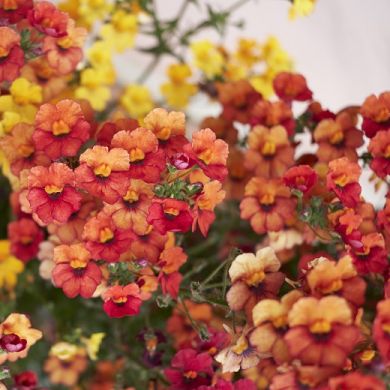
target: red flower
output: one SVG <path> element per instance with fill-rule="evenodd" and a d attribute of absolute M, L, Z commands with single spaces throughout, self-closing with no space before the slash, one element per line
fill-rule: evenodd
<path fill-rule="evenodd" d="M 188 205 L 186 202 L 169 198 L 162 199 L 158 198 L 153 201 L 148 212 L 147 222 L 155 227 L 157 231 L 163 234 L 167 233 L 168 231 L 175 232 L 186 232 L 192 227 L 192 216 Z"/>
<path fill-rule="evenodd" d="M 64 37 L 67 33 L 68 16 L 66 13 L 62 12 L 53 4 L 47 1 L 41 1 L 35 3 L 33 9 L 28 12 L 28 19 L 31 25 L 39 31 L 44 34 L 53 37 Z"/>
<path fill-rule="evenodd" d="M 274 78 L 273 85 L 275 92 L 279 98 L 287 102 L 296 101 L 304 101 L 311 100 L 312 96 L 312 91 L 308 88 L 305 77 L 300 74 L 296 74 L 288 72 L 281 72 Z"/>
<path fill-rule="evenodd" d="M 301 165 L 290 168 L 286 171 L 283 177 L 283 180 L 286 186 L 287 186 L 291 189 L 295 189 L 305 193 L 311 190 L 311 189 L 315 184 L 317 180 L 317 174 L 310 166 L 306 165 Z"/>
<path fill-rule="evenodd" d="M 134 233 L 130 231 L 122 230 L 116 227 L 110 215 L 104 212 L 100 212 L 94 217 L 88 220 L 84 227 L 83 238 L 86 243 L 86 247 L 90 252 L 93 259 L 97 260 L 102 259 L 109 262 L 114 262 L 119 261 L 120 255 L 126 251 L 131 241 L 135 239 Z"/>
<path fill-rule="evenodd" d="M 110 150 L 106 147 L 97 145 L 91 149 L 87 149 L 80 157 L 80 166 L 75 171 L 78 184 L 81 188 L 87 191 L 92 195 L 97 197 L 106 202 L 112 204 L 120 200 L 127 192 L 129 181 L 128 177 L 129 161 L 129 156 L 126 150 L 118 148 L 114 148 Z"/>
<path fill-rule="evenodd" d="M 36 257 L 38 250 L 40 242 L 42 242 L 44 238 L 44 235 L 42 231 L 38 226 L 32 219 L 23 218 L 19 220 L 8 223 L 8 236 L 11 243 L 11 253 L 15 255 L 18 258 L 24 261 L 28 261 Z"/>
<path fill-rule="evenodd" d="M 218 379 L 217 383 L 213 386 L 201 386 L 197 389 L 200 390 L 210 390 L 214 389 L 219 390 L 255 390 L 258 388 L 257 387 L 253 381 L 248 379 L 241 379 L 234 383 L 227 381 L 223 379 Z"/>
<path fill-rule="evenodd" d="M 129 315 L 129 316 L 138 315 L 142 301 L 140 297 L 140 291 L 138 285 L 135 283 L 131 283 L 125 286 L 114 286 L 110 287 L 104 292 L 102 296 L 104 301 L 103 308 L 108 315 L 113 318 L 120 318 Z"/>
<path fill-rule="evenodd" d="M 0 348 L 5 351 L 11 353 L 23 351 L 26 348 L 27 344 L 27 340 L 21 338 L 17 335 L 13 333 L 9 333 L 7 334 L 3 334 L 0 338 Z"/>
<path fill-rule="evenodd" d="M 8 27 L 2 26 L 0 28 L 0 82 L 5 81 L 12 81 L 19 76 L 20 69 L 24 64 L 24 53 L 20 46 L 20 35 L 14 30 Z"/>
<path fill-rule="evenodd" d="M 174 272 L 169 274 L 160 273 L 158 279 L 161 285 L 161 287 L 163 294 L 169 294 L 175 300 L 178 296 L 179 291 L 181 282 L 183 278 L 183 275 L 178 272 Z"/>
<path fill-rule="evenodd" d="M 374 376 L 368 375 L 364 375 L 357 371 L 343 375 L 330 378 L 326 390 L 386 390 L 385 384 L 378 378 Z"/>
<path fill-rule="evenodd" d="M 390 299 L 386 299 L 379 302 L 377 306 L 377 312 L 373 326 L 373 336 L 380 353 L 381 357 L 385 363 L 390 363 L 390 303 Z"/>
<path fill-rule="evenodd" d="M 67 99 L 59 101 L 56 105 L 48 103 L 41 105 L 36 117 L 35 124 L 36 128 L 33 137 L 36 149 L 45 152 L 50 158 L 54 160 L 64 156 L 66 157 L 76 155 L 81 146 L 89 137 L 90 125 L 85 119 L 80 105 L 74 101 Z"/>
<path fill-rule="evenodd" d="M 69 245 L 61 245 L 54 248 L 54 260 L 56 264 L 52 272 L 52 276 L 55 286 L 62 288 L 66 296 L 70 298 L 73 298 L 79 295 L 84 298 L 90 298 L 94 293 L 102 278 L 102 274 L 100 268 L 95 262 L 91 261 L 91 256 L 89 252 L 82 243 Z"/>
<path fill-rule="evenodd" d="M 129 176 L 134 179 L 140 179 L 149 183 L 155 183 L 159 181 L 161 173 L 165 168 L 166 165 L 164 152 L 159 149 L 159 145 L 157 137 L 149 130 L 142 128 L 138 128 L 132 131 L 120 131 L 114 135 L 111 144 L 114 147 L 125 149 L 129 153 L 130 159 L 130 163 Z"/>
<path fill-rule="evenodd" d="M 386 130 L 390 128 L 390 92 L 384 92 L 378 96 L 372 95 L 368 96 L 361 107 L 360 112 L 362 114 L 363 118 L 362 128 L 367 136 L 367 137 L 371 138 L 375 136 L 377 132 L 382 130 Z"/>
<path fill-rule="evenodd" d="M 14 379 L 16 390 L 34 390 L 37 388 L 38 382 L 38 378 L 35 372 L 31 371 L 25 371 L 18 374 L 14 375 Z"/>
<path fill-rule="evenodd" d="M 62 224 L 66 222 L 73 213 L 79 210 L 82 197 L 75 188 L 75 174 L 69 167 L 61 163 L 53 163 L 48 168 L 39 166 L 32 168 L 28 177 L 28 187 L 27 198 L 30 204 L 32 210 L 46 225 L 52 222 Z"/>
<path fill-rule="evenodd" d="M 202 385 L 206 386 L 211 384 L 211 377 L 213 373 L 212 366 L 212 359 L 208 353 L 202 353 L 198 354 L 196 350 L 190 349 L 183 349 L 176 353 L 171 362 L 171 368 L 166 369 L 164 372 L 167 378 L 171 384 L 170 389 L 175 390 L 188 390 L 197 389 Z"/>
<path fill-rule="evenodd" d="M 33 0 L 0 0 L 0 19 L 4 19 L 10 23 L 10 24 L 14 24 L 23 19 L 26 18 L 28 12 L 33 6 Z"/>
<path fill-rule="evenodd" d="M 381 178 L 386 178 L 386 176 L 390 174 L 390 129 L 386 131 L 378 131 L 374 137 L 371 140 L 368 146 L 368 150 L 371 154 L 373 158 L 370 164 L 371 169 Z"/>
<path fill-rule="evenodd" d="M 138 121 L 134 119 L 123 118 L 117 120 L 114 122 L 105 122 L 100 129 L 97 134 L 96 139 L 99 145 L 110 147 L 112 139 L 115 134 L 122 130 L 134 130 L 139 127 Z"/>

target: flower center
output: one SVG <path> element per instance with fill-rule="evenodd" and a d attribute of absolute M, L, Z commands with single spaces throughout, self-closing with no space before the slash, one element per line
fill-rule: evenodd
<path fill-rule="evenodd" d="M 157 138 L 161 140 L 165 140 L 169 139 L 170 135 L 171 135 L 171 129 L 166 127 L 165 127 L 161 129 L 156 133 Z"/>
<path fill-rule="evenodd" d="M 310 327 L 310 332 L 316 334 L 320 334 L 329 333 L 331 329 L 331 325 L 329 321 L 322 319 L 314 322 Z"/>
<path fill-rule="evenodd" d="M 102 163 L 104 164 L 101 164 L 94 169 L 94 173 L 97 177 L 98 176 L 106 178 L 111 174 L 111 168 L 109 165 Z"/>
<path fill-rule="evenodd" d="M 388 120 L 389 118 L 390 113 L 388 109 L 385 107 L 384 107 L 380 109 L 375 116 L 374 121 L 377 122 L 384 122 Z"/>
<path fill-rule="evenodd" d="M 30 236 L 23 236 L 20 238 L 20 242 L 24 245 L 28 245 L 32 243 L 33 241 L 32 237 Z"/>
<path fill-rule="evenodd" d="M 213 154 L 212 150 L 208 149 L 205 149 L 205 150 L 198 155 L 198 156 L 204 163 L 209 164 L 212 158 Z"/>
<path fill-rule="evenodd" d="M 272 156 L 274 155 L 276 151 L 276 147 L 275 143 L 270 141 L 266 141 L 262 147 L 261 150 L 261 154 L 264 156 Z"/>
<path fill-rule="evenodd" d="M 385 158 L 390 158 L 390 144 L 386 146 L 385 152 L 384 154 Z"/>
<path fill-rule="evenodd" d="M 52 126 L 52 131 L 53 135 L 58 136 L 64 135 L 69 133 L 71 130 L 69 126 L 62 120 L 58 120 L 60 121 L 55 121 Z"/>
<path fill-rule="evenodd" d="M 9 11 L 16 10 L 18 7 L 17 1 L 15 0 L 4 0 L 3 3 L 3 8 L 5 11 Z"/>
<path fill-rule="evenodd" d="M 75 269 L 85 268 L 87 264 L 88 263 L 84 260 L 79 259 L 75 258 L 70 261 L 70 266 Z"/>
<path fill-rule="evenodd" d="M 246 283 L 251 286 L 256 286 L 264 280 L 265 276 L 265 274 L 263 270 L 261 270 L 253 273 L 245 278 Z"/>
<path fill-rule="evenodd" d="M 29 157 L 33 154 L 34 150 L 33 146 L 29 145 L 20 145 L 18 148 L 18 152 L 25 158 Z"/>
<path fill-rule="evenodd" d="M 343 131 L 340 130 L 336 132 L 329 138 L 331 144 L 336 145 L 341 143 L 344 139 L 344 135 Z"/>
<path fill-rule="evenodd" d="M 64 49 L 67 49 L 71 47 L 73 43 L 73 41 L 69 35 L 58 39 L 57 41 L 57 45 Z"/>
<path fill-rule="evenodd" d="M 179 210 L 178 210 L 174 208 L 164 208 L 164 214 L 168 214 L 170 216 L 178 216 L 179 214 Z"/>
<path fill-rule="evenodd" d="M 191 370 L 189 371 L 188 371 L 183 374 L 185 378 L 186 377 L 188 379 L 195 379 L 197 376 L 197 372 L 196 372 L 192 370 Z"/>
<path fill-rule="evenodd" d="M 133 189 L 129 189 L 123 198 L 123 200 L 129 203 L 133 203 L 138 201 L 139 199 L 138 193 L 134 190 Z"/>
<path fill-rule="evenodd" d="M 50 195 L 54 195 L 59 194 L 62 192 L 63 188 L 61 187 L 59 187 L 53 184 L 49 184 L 51 185 L 46 185 L 44 188 L 46 193 Z"/>
<path fill-rule="evenodd" d="M 261 196 L 259 202 L 263 205 L 269 206 L 275 203 L 275 198 L 273 194 L 265 194 Z"/>
<path fill-rule="evenodd" d="M 99 239 L 100 243 L 106 243 L 110 241 L 114 238 L 114 235 L 111 229 L 107 227 L 104 228 L 99 231 Z"/>
<path fill-rule="evenodd" d="M 232 347 L 232 351 L 238 355 L 240 355 L 245 351 L 248 349 L 248 343 L 245 337 L 241 335 L 234 347 Z"/>
<path fill-rule="evenodd" d="M 390 323 L 384 323 L 382 326 L 382 330 L 386 333 L 390 335 Z"/>
<path fill-rule="evenodd" d="M 4 58 L 4 57 L 8 56 L 9 52 L 9 50 L 8 49 L 4 47 L 0 47 L 0 58 Z"/>
<path fill-rule="evenodd" d="M 122 304 L 126 303 L 128 299 L 127 296 L 123 296 L 121 297 L 113 298 L 112 301 L 117 304 Z"/>
<path fill-rule="evenodd" d="M 135 148 L 130 150 L 130 162 L 134 162 L 143 160 L 145 158 L 145 154 L 142 149 L 141 149 L 137 147 Z"/>
<path fill-rule="evenodd" d="M 348 175 L 345 173 L 343 173 L 334 179 L 334 181 L 338 187 L 343 187 L 348 184 Z"/>
<path fill-rule="evenodd" d="M 332 293 L 341 289 L 343 285 L 343 283 L 341 279 L 340 279 L 332 281 L 330 284 L 329 284 L 320 288 L 320 289 L 323 294 L 327 294 Z"/>
<path fill-rule="evenodd" d="M 287 324 L 287 315 L 281 315 L 272 320 L 272 323 L 275 328 L 282 328 L 286 326 Z"/>

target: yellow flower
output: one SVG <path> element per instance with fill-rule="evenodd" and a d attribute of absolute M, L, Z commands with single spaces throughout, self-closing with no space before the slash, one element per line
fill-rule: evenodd
<path fill-rule="evenodd" d="M 190 47 L 193 55 L 194 59 L 195 66 L 201 70 L 208 78 L 213 78 L 221 74 L 223 70 L 224 60 L 223 56 L 219 50 L 214 46 L 214 44 L 207 40 L 203 40 L 192 43 Z"/>
<path fill-rule="evenodd" d="M 231 61 L 226 64 L 226 70 L 225 68 L 224 76 L 227 80 L 232 81 L 238 81 L 246 78 L 247 76 L 247 71 L 246 67 L 240 64 L 236 61 Z"/>
<path fill-rule="evenodd" d="M 271 72 L 275 74 L 284 71 L 291 70 L 293 64 L 292 60 L 287 52 L 283 48 L 277 38 L 270 36 L 267 40 L 262 47 L 262 57 L 266 63 L 268 67 L 268 72 Z"/>
<path fill-rule="evenodd" d="M 61 360 L 70 360 L 77 354 L 79 349 L 76 345 L 68 343 L 68 342 L 61 341 L 53 345 L 50 350 L 50 355 L 55 356 Z"/>
<path fill-rule="evenodd" d="M 261 47 L 256 40 L 252 39 L 241 38 L 238 43 L 238 47 L 234 55 L 237 61 L 249 68 L 253 66 L 257 62 L 261 59 Z"/>
<path fill-rule="evenodd" d="M 79 0 L 78 13 L 80 20 L 81 24 L 90 27 L 96 21 L 102 19 L 107 16 L 111 10 L 113 5 L 112 2 L 105 0 Z"/>
<path fill-rule="evenodd" d="M 294 0 L 289 10 L 289 17 L 292 21 L 298 17 L 302 17 L 307 16 L 313 12 L 316 1 L 317 0 Z"/>
<path fill-rule="evenodd" d="M 24 78 L 21 77 L 14 80 L 10 88 L 10 92 L 13 98 L 15 103 L 20 105 L 33 104 L 38 104 L 42 102 L 42 90 L 41 86 L 32 83 Z"/>
<path fill-rule="evenodd" d="M 255 90 L 263 95 L 263 97 L 267 98 L 271 97 L 274 93 L 273 86 L 273 78 L 268 76 L 267 74 L 262 74 L 264 75 L 258 75 L 254 76 L 249 80 L 251 84 Z"/>
<path fill-rule="evenodd" d="M 153 102 L 152 97 L 148 88 L 144 86 L 135 84 L 132 84 L 127 86 L 123 94 L 120 99 L 121 103 L 128 113 L 135 118 L 138 118 L 143 116 L 153 109 Z"/>
<path fill-rule="evenodd" d="M 112 56 L 111 45 L 106 41 L 99 40 L 93 43 L 91 47 L 87 50 L 87 58 L 91 64 L 95 67 L 106 66 L 112 66 Z"/>
<path fill-rule="evenodd" d="M 99 351 L 100 347 L 102 341 L 105 336 L 105 333 L 101 332 L 97 333 L 92 334 L 89 338 L 83 338 L 82 340 L 87 350 L 88 355 L 91 360 L 95 360 L 97 359 L 97 355 Z"/>
<path fill-rule="evenodd" d="M 112 46 L 117 52 L 122 52 L 126 49 L 134 46 L 135 37 L 137 33 L 138 29 L 138 23 L 137 16 L 131 13 L 127 13 L 123 10 L 117 10 L 112 16 L 110 22 L 103 25 L 101 29 L 100 34 L 104 40 Z"/>
<path fill-rule="evenodd" d="M 0 240 L 0 288 L 4 288 L 8 290 L 12 290 L 15 286 L 17 281 L 17 275 L 24 270 L 24 263 L 20 260 L 10 254 L 10 245 L 8 240 Z"/>

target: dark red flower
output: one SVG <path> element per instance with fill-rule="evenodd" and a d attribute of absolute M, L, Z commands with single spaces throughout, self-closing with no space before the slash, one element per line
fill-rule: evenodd
<path fill-rule="evenodd" d="M 275 78 L 273 82 L 273 86 L 276 94 L 281 99 L 288 102 L 294 101 L 306 101 L 312 99 L 312 94 L 311 90 L 307 87 L 306 79 L 300 74 L 296 74 L 288 72 L 280 72 Z"/>
<path fill-rule="evenodd" d="M 158 198 L 153 201 L 148 212 L 147 222 L 155 227 L 159 233 L 164 234 L 170 231 L 173 232 L 186 232 L 192 227 L 192 216 L 188 205 L 186 202 L 170 198 L 166 198 L 162 199 Z"/>
<path fill-rule="evenodd" d="M 33 7 L 33 0 L 0 0 L 0 19 L 6 19 L 10 24 L 14 24 L 23 19 L 27 16 L 28 11 Z"/>
<path fill-rule="evenodd" d="M 125 286 L 114 286 L 110 287 L 104 292 L 102 296 L 104 301 L 103 309 L 110 317 L 115 318 L 120 318 L 128 315 L 129 316 L 138 315 L 142 301 L 140 297 L 140 291 L 138 286 L 136 283 L 132 283 Z"/>
<path fill-rule="evenodd" d="M 171 384 L 170 389 L 175 390 L 188 390 L 197 389 L 202 385 L 206 386 L 211 384 L 211 377 L 213 373 L 212 366 L 212 359 L 208 353 L 202 353 L 198 354 L 196 350 L 192 349 L 184 349 L 175 354 L 171 362 L 171 368 L 166 369 L 164 372 L 167 378 Z"/>
<path fill-rule="evenodd" d="M 28 370 L 15 375 L 14 378 L 14 382 L 16 389 L 17 390 L 33 390 L 37 387 L 38 383 L 38 378 L 35 372 L 31 371 Z"/>
<path fill-rule="evenodd" d="M 9 333 L 11 334 L 5 334 L 0 337 L 0 348 L 5 351 L 10 353 L 14 352 L 18 352 L 22 351 L 26 348 L 27 344 L 27 340 L 21 338 L 17 335 L 13 333 Z"/>
<path fill-rule="evenodd" d="M 286 171 L 283 177 L 283 180 L 286 186 L 290 187 L 289 188 L 298 190 L 304 193 L 308 192 L 315 184 L 317 180 L 317 174 L 310 166 L 306 165 L 300 165 L 291 168 Z"/>
<path fill-rule="evenodd" d="M 20 46 L 20 35 L 14 30 L 10 28 L 5 26 L 1 26 L 0 29 L 0 81 L 12 81 L 19 76 L 20 72 L 20 68 L 24 65 L 24 53 Z"/>

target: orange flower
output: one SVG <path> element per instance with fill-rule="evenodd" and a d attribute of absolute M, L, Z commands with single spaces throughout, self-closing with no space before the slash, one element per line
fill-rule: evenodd
<path fill-rule="evenodd" d="M 336 195 L 345 206 L 354 208 L 360 200 L 361 187 L 358 181 L 361 173 L 361 169 L 358 164 L 350 161 L 345 157 L 344 157 L 334 160 L 329 163 L 329 171 L 327 175 L 327 188 L 334 191 Z"/>
<path fill-rule="evenodd" d="M 390 361 L 390 343 L 389 339 L 390 333 L 390 299 L 380 301 L 377 305 L 377 311 L 375 319 L 373 326 L 373 336 L 380 353 L 381 357 L 387 365 Z"/>
<path fill-rule="evenodd" d="M 319 299 L 312 297 L 305 297 L 298 300 L 293 306 L 288 315 L 288 321 L 290 329 L 286 334 L 284 338 L 288 346 L 289 351 L 292 357 L 300 360 L 302 364 L 342 367 L 345 363 L 347 357 L 359 340 L 360 332 L 358 328 L 352 324 L 352 314 L 350 309 L 346 300 L 337 296 L 329 296 Z"/>
<path fill-rule="evenodd" d="M 155 183 L 159 181 L 160 176 L 166 165 L 163 151 L 158 149 L 158 139 L 151 131 L 144 128 L 138 128 L 132 131 L 120 131 L 113 136 L 111 144 L 112 147 L 121 148 L 127 151 L 129 155 L 130 163 L 129 176 L 134 179 L 140 179 L 149 183 Z"/>
<path fill-rule="evenodd" d="M 192 137 L 192 145 L 184 145 L 184 150 L 200 167 L 209 178 L 223 181 L 227 174 L 226 166 L 228 154 L 228 146 L 226 142 L 216 138 L 215 133 L 210 129 L 202 129 L 194 133 Z"/>
<path fill-rule="evenodd" d="M 356 150 L 359 147 L 363 144 L 363 133 L 355 127 L 357 122 L 357 116 L 349 113 L 345 111 L 341 113 L 334 119 L 324 119 L 318 124 L 314 131 L 314 140 L 318 143 L 319 147 L 317 153 L 320 162 L 328 162 L 344 156 L 350 160 L 356 162 L 358 158 Z"/>
<path fill-rule="evenodd" d="M 111 145 L 112 137 L 117 133 L 122 130 L 134 130 L 139 127 L 138 121 L 134 119 L 126 118 L 121 118 L 111 122 L 105 122 L 100 128 L 97 133 L 96 138 L 97 144 L 108 147 Z"/>
<path fill-rule="evenodd" d="M 274 78 L 273 85 L 275 92 L 279 98 L 287 102 L 295 101 L 304 101 L 311 100 L 312 96 L 312 91 L 308 88 L 305 77 L 300 74 L 296 74 L 288 72 L 281 72 Z"/>
<path fill-rule="evenodd" d="M 365 298 L 366 283 L 363 279 L 357 276 L 357 272 L 352 262 L 352 258 L 348 255 L 341 258 L 338 262 L 332 261 L 324 257 L 318 258 L 313 260 L 314 267 L 306 274 L 307 281 L 311 291 L 314 296 L 319 297 L 330 294 L 336 294 L 343 297 L 348 301 L 357 307 L 363 305 Z"/>
<path fill-rule="evenodd" d="M 41 105 L 36 117 L 35 124 L 36 129 L 33 135 L 33 139 L 37 150 L 42 151 L 46 154 L 53 160 L 63 157 L 72 156 L 76 155 L 82 144 L 89 138 L 90 124 L 86 121 L 80 105 L 76 102 L 69 99 L 65 99 L 60 101 L 54 105 L 49 103 Z"/>
<path fill-rule="evenodd" d="M 377 132 L 381 130 L 385 130 L 389 129 L 390 125 L 390 92 L 384 92 L 378 96 L 372 95 L 368 96 L 361 107 L 360 112 L 363 117 L 363 122 L 362 127 L 367 137 L 371 138 L 375 136 Z"/>
<path fill-rule="evenodd" d="M 230 145 L 235 145 L 238 139 L 238 130 L 234 127 L 233 123 L 227 120 L 221 116 L 218 117 L 208 117 L 204 118 L 200 125 L 201 128 L 210 128 L 215 133 L 217 138 L 220 138 L 226 141 Z"/>
<path fill-rule="evenodd" d="M 102 296 L 104 300 L 103 310 L 111 317 L 114 318 L 120 318 L 128 315 L 130 316 L 138 314 L 139 312 L 142 301 L 140 297 L 140 291 L 138 285 L 135 283 L 131 283 L 125 286 L 114 286 L 110 287 L 106 290 Z"/>
<path fill-rule="evenodd" d="M 262 234 L 268 231 L 277 231 L 282 230 L 286 223 L 290 222 L 294 219 L 295 209 L 295 204 L 294 200 L 290 198 L 290 190 L 284 185 L 280 179 L 268 179 L 257 177 L 251 179 L 245 188 L 245 195 L 240 205 L 241 214 L 241 218 L 249 220 L 252 227 L 257 234 Z"/>
<path fill-rule="evenodd" d="M 20 73 L 20 69 L 24 63 L 24 53 L 20 46 L 20 35 L 13 29 L 5 26 L 1 26 L 0 29 L 0 82 L 5 81 L 12 81 L 18 77 Z"/>
<path fill-rule="evenodd" d="M 248 139 L 248 147 L 249 149 L 245 155 L 244 163 L 246 168 L 257 176 L 261 176 L 267 178 L 277 178 L 283 175 L 287 168 L 293 164 L 294 150 L 290 144 L 286 129 L 282 126 L 279 125 L 269 128 L 262 126 L 256 126 L 249 132 Z"/>
<path fill-rule="evenodd" d="M 254 305 L 262 298 L 274 298 L 279 290 L 284 281 L 284 274 L 279 271 L 281 265 L 272 248 L 267 247 L 259 250 L 256 254 L 250 253 L 245 253 L 237 256 L 230 266 L 229 273 L 232 285 L 227 294 L 226 298 L 230 308 L 235 311 L 245 309 L 251 319 L 251 312 Z"/>
<path fill-rule="evenodd" d="M 79 244 L 67 245 L 61 245 L 54 248 L 54 261 L 56 264 L 52 272 L 52 277 L 56 286 L 62 288 L 66 296 L 70 298 L 73 298 L 79 295 L 84 298 L 89 298 L 92 296 L 101 280 L 102 276 L 99 266 L 91 260 L 91 256 L 88 250 L 86 250 L 84 244 L 80 243 Z"/>
<path fill-rule="evenodd" d="M 78 185 L 83 189 L 87 191 L 92 195 L 97 197 L 108 203 L 112 204 L 118 201 L 121 197 L 125 195 L 128 187 L 128 182 L 129 156 L 126 150 L 119 148 L 114 148 L 110 150 L 106 147 L 97 145 L 92 148 L 86 150 L 80 157 L 80 166 L 75 171 Z"/>
<path fill-rule="evenodd" d="M 368 146 L 368 150 L 371 154 L 373 158 L 370 163 L 371 168 L 379 177 L 384 178 L 390 173 L 390 129 L 385 131 L 378 131 L 374 137 L 370 141 Z"/>
<path fill-rule="evenodd" d="M 274 299 L 264 299 L 257 303 L 252 312 L 254 324 L 256 328 L 251 332 L 249 338 L 251 345 L 255 346 L 261 356 L 272 356 L 278 365 L 290 360 L 289 353 L 285 342 L 283 336 L 287 330 L 288 326 L 288 313 L 293 305 L 302 295 L 299 291 L 294 290 L 282 297 L 280 302 Z"/>
<path fill-rule="evenodd" d="M 118 228 L 125 229 L 132 229 L 137 235 L 141 235 L 145 234 L 149 227 L 146 219 L 147 217 L 149 207 L 154 194 L 153 191 L 153 186 L 141 180 L 131 179 L 126 193 L 119 201 L 112 205 L 105 205 L 104 210 L 106 213 L 111 215 L 114 223 Z"/>
<path fill-rule="evenodd" d="M 49 157 L 44 152 L 35 150 L 35 146 L 33 140 L 34 126 L 24 123 L 17 123 L 12 129 L 10 134 L 5 136 L 0 139 L 0 146 L 11 165 L 11 169 L 12 173 L 18 176 L 23 169 L 29 169 L 37 165 L 46 166 L 50 165 L 51 161 Z"/>
<path fill-rule="evenodd" d="M 6 335 L 16 335 L 22 339 L 26 340 L 26 347 L 19 352 L 8 352 L 0 353 L 0 364 L 2 364 L 8 360 L 13 362 L 20 358 L 26 357 L 28 353 L 31 346 L 35 344 L 38 340 L 42 338 L 42 332 L 38 330 L 31 327 L 30 320 L 24 314 L 12 313 L 0 324 L 0 337 Z"/>

